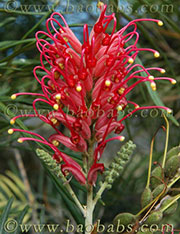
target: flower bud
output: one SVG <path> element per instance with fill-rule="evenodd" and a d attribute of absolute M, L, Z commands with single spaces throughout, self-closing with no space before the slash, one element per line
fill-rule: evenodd
<path fill-rule="evenodd" d="M 112 173 L 112 174 L 114 177 L 118 177 L 119 175 L 119 173 L 118 172 L 114 170 Z"/>
<path fill-rule="evenodd" d="M 59 166 L 56 162 L 57 161 L 53 160 L 52 156 L 43 150 L 41 149 L 37 149 L 36 152 L 38 157 L 43 161 L 53 174 L 54 174 L 58 177 L 62 178 L 63 176 L 63 175 Z"/>
<path fill-rule="evenodd" d="M 114 161 L 118 164 L 120 164 L 121 159 L 120 158 L 116 156 L 114 159 Z"/>
<path fill-rule="evenodd" d="M 108 176 L 110 173 L 110 171 L 106 170 L 106 172 L 105 170 L 103 174 L 106 176 Z"/>
<path fill-rule="evenodd" d="M 125 147 L 121 147 L 121 150 L 118 152 L 117 153 L 118 156 L 120 156 L 125 153 L 126 153 L 127 149 Z"/>
<path fill-rule="evenodd" d="M 122 155 L 122 159 L 125 161 L 128 161 L 129 159 L 129 155 L 133 152 L 129 150 L 127 150 L 127 153 Z"/>
<path fill-rule="evenodd" d="M 124 168 L 123 167 L 119 165 L 118 167 L 118 171 L 119 173 L 123 171 Z"/>
<path fill-rule="evenodd" d="M 106 187 L 107 189 L 111 189 L 112 187 L 112 185 L 111 184 L 107 184 Z"/>
<path fill-rule="evenodd" d="M 119 152 L 117 152 L 117 155 L 112 162 L 109 167 L 108 172 L 107 170 L 105 176 L 106 174 L 105 180 L 108 184 L 112 184 L 114 181 L 119 175 L 123 170 L 130 157 L 131 153 L 132 155 L 133 150 L 136 146 L 134 145 L 132 141 L 130 141 L 128 142 L 122 146 Z"/>
<path fill-rule="evenodd" d="M 112 162 L 110 166 L 110 167 L 114 169 L 118 169 L 118 164 L 114 162 Z"/>
<path fill-rule="evenodd" d="M 127 162 L 122 159 L 121 159 L 119 164 L 123 167 L 125 166 Z"/>
<path fill-rule="evenodd" d="M 105 178 L 105 180 L 108 184 L 112 184 L 114 180 L 113 181 L 112 177 L 109 176 Z"/>

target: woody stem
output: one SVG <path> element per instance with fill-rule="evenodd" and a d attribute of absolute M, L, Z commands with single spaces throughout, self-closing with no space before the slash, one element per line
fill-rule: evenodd
<path fill-rule="evenodd" d="M 92 228 L 93 226 L 92 227 L 93 223 L 93 213 L 94 209 L 93 200 L 93 186 L 89 186 L 87 193 L 87 208 L 86 212 L 85 225 L 85 234 L 89 234 L 90 232 L 90 230 L 94 229 Z"/>
<path fill-rule="evenodd" d="M 87 234 L 91 233 L 93 222 L 93 216 L 94 206 L 95 208 L 93 201 L 93 185 L 90 185 L 90 183 L 87 187 L 87 197 L 86 210 L 85 227 L 85 234 Z M 88 171 L 89 171 L 93 163 L 93 152 L 94 136 L 92 136 L 88 143 L 89 143 L 87 159 L 87 167 Z"/>

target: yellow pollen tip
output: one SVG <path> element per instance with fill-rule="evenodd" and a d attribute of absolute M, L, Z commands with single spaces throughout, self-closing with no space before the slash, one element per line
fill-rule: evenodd
<path fill-rule="evenodd" d="M 121 142 L 125 140 L 125 137 L 123 136 L 121 136 L 119 140 L 121 141 Z"/>
<path fill-rule="evenodd" d="M 171 82 L 173 85 L 177 83 L 176 80 L 172 79 L 174 80 L 171 80 Z"/>
<path fill-rule="evenodd" d="M 158 26 L 163 26 L 163 21 L 159 20 L 158 22 Z"/>
<path fill-rule="evenodd" d="M 63 37 L 64 41 L 67 42 L 68 42 L 68 39 L 65 37 Z"/>
<path fill-rule="evenodd" d="M 55 98 L 58 100 L 62 99 L 61 98 L 61 94 L 56 94 Z"/>
<path fill-rule="evenodd" d="M 100 1 L 97 3 L 97 7 L 100 8 L 105 5 L 104 4 L 104 3 Z"/>
<path fill-rule="evenodd" d="M 118 105 L 117 108 L 118 111 L 121 111 L 122 110 L 122 106 L 120 105 Z"/>
<path fill-rule="evenodd" d="M 110 80 L 106 80 L 105 83 L 105 84 L 108 88 L 111 84 L 111 81 Z"/>
<path fill-rule="evenodd" d="M 69 58 L 73 58 L 72 54 L 69 52 L 66 53 L 71 57 Z"/>
<path fill-rule="evenodd" d="M 68 176 L 69 174 L 69 173 L 66 169 L 64 172 L 65 176 Z"/>
<path fill-rule="evenodd" d="M 59 67 L 63 70 L 64 69 L 64 65 L 61 63 L 59 63 Z"/>
<path fill-rule="evenodd" d="M 168 114 L 171 114 L 172 112 L 171 108 L 170 110 L 169 108 L 167 111 Z"/>
<path fill-rule="evenodd" d="M 151 75 L 147 78 L 150 80 L 154 80 L 154 76 Z"/>
<path fill-rule="evenodd" d="M 51 86 L 54 91 L 55 87 L 53 83 Z"/>
<path fill-rule="evenodd" d="M 12 120 L 11 118 L 10 123 L 12 126 L 15 122 L 15 120 L 13 119 Z"/>
<path fill-rule="evenodd" d="M 151 85 L 152 90 L 155 91 L 156 91 L 156 86 L 155 82 L 152 82 Z"/>
<path fill-rule="evenodd" d="M 163 74 L 167 71 L 165 69 L 161 69 L 160 73 L 161 72 Z"/>
<path fill-rule="evenodd" d="M 9 129 L 8 132 L 8 134 L 13 134 L 14 132 L 14 130 L 13 129 Z"/>
<path fill-rule="evenodd" d="M 119 89 L 118 92 L 121 96 L 124 92 L 125 88 L 124 89 L 123 87 Z"/>
<path fill-rule="evenodd" d="M 56 70 L 54 73 L 54 78 L 57 79 L 61 76 L 60 75 Z"/>
<path fill-rule="evenodd" d="M 53 106 L 54 110 L 58 110 L 59 109 L 59 105 L 58 104 L 54 104 Z"/>
<path fill-rule="evenodd" d="M 135 108 L 136 109 L 140 107 L 139 105 L 136 105 Z"/>
<path fill-rule="evenodd" d="M 14 100 L 16 99 L 16 95 L 14 93 L 12 96 L 11 94 L 11 99 Z"/>
<path fill-rule="evenodd" d="M 79 84 L 76 88 L 76 91 L 79 92 L 82 90 L 82 86 L 80 85 Z"/>
<path fill-rule="evenodd" d="M 155 59 L 156 58 L 160 57 L 160 53 L 156 51 L 154 54 Z"/>
<path fill-rule="evenodd" d="M 128 63 L 133 64 L 134 60 L 133 58 L 129 58 Z"/>
<path fill-rule="evenodd" d="M 53 118 L 52 117 L 51 121 L 54 125 L 55 124 L 57 123 L 57 119 Z"/>
<path fill-rule="evenodd" d="M 19 143 L 23 143 L 23 140 L 19 138 L 17 141 Z"/>
<path fill-rule="evenodd" d="M 59 142 L 57 140 L 53 140 L 52 143 L 53 145 L 57 147 L 58 145 L 59 147 Z"/>

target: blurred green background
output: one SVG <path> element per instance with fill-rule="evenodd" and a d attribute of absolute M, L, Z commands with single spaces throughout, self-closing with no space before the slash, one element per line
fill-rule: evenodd
<path fill-rule="evenodd" d="M 0 79 L 1 83 L 0 88 L 0 213 L 11 196 L 15 197 L 12 212 L 16 213 L 29 204 L 30 208 L 26 215 L 26 219 L 34 223 L 39 219 L 42 223 L 57 223 L 63 225 L 65 220 L 69 218 L 73 220 L 73 206 L 65 199 L 63 190 L 58 190 L 39 161 L 35 153 L 37 147 L 35 143 L 19 145 L 16 140 L 20 134 L 8 135 L 7 131 L 10 127 L 9 121 L 12 116 L 31 109 L 32 97 L 18 97 L 14 102 L 9 98 L 12 94 L 18 92 L 40 92 L 40 87 L 33 76 L 32 70 L 35 66 L 40 64 L 38 50 L 36 49 L 35 32 L 39 30 L 45 30 L 45 19 L 55 10 L 62 13 L 70 26 L 80 40 L 82 40 L 82 25 L 87 22 L 91 29 L 99 14 L 96 7 L 97 1 L 38 1 L 16 1 L 0 1 Z M 142 52 L 140 56 L 141 62 L 146 66 L 156 66 L 166 69 L 166 75 L 177 80 L 177 84 L 173 86 L 168 81 L 157 82 L 157 89 L 158 95 L 165 105 L 173 110 L 174 122 L 170 121 L 170 133 L 168 150 L 179 144 L 180 138 L 178 123 L 180 119 L 180 23 L 180 4 L 179 0 L 170 1 L 166 0 L 147 1 L 143 0 L 113 1 L 103 1 L 109 5 L 108 10 L 109 14 L 115 11 L 118 23 L 117 30 L 123 26 L 130 20 L 136 18 L 156 18 L 164 21 L 164 27 L 159 27 L 152 22 L 138 23 L 138 30 L 140 34 L 139 46 L 156 49 L 162 56 L 156 60 L 151 53 Z M 100 218 L 102 223 L 111 223 L 115 215 L 120 212 L 126 212 L 137 213 L 140 208 L 140 195 L 145 187 L 148 165 L 150 145 L 153 135 L 160 126 L 165 124 L 161 112 L 143 112 L 128 119 L 125 123 L 126 127 L 124 133 L 127 139 L 131 139 L 137 146 L 136 151 L 121 177 L 114 184 L 112 190 L 106 192 L 103 196 L 103 204 L 99 203 L 96 210 L 95 218 Z M 128 97 L 141 105 L 153 105 L 154 101 L 145 84 L 136 88 Z M 17 128 L 27 126 L 29 130 L 34 130 L 48 138 L 49 127 L 38 121 L 23 118 L 22 122 L 17 121 Z M 157 160 L 162 156 L 165 142 L 165 132 L 159 130 L 155 142 L 153 161 Z M 104 160 L 107 165 L 119 149 L 121 144 L 116 142 L 109 145 L 104 155 Z M 166 221 L 180 228 L 180 209 Z M 82 202 L 85 198 L 82 188 L 78 188 L 74 181 L 74 187 Z M 13 183 L 8 185 L 7 179 Z M 38 108 L 47 108 L 42 105 Z"/>

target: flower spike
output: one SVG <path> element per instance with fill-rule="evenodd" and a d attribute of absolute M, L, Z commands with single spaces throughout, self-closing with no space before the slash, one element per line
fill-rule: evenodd
<path fill-rule="evenodd" d="M 155 108 L 164 109 L 169 113 L 173 112 L 169 108 L 162 106 L 153 106 L 141 107 L 136 103 L 128 99 L 127 95 L 135 89 L 138 84 L 148 81 L 153 91 L 155 91 L 158 80 L 167 80 L 174 84 L 177 82 L 173 79 L 168 77 L 155 77 L 155 71 L 162 74 L 166 73 L 165 69 L 156 67 L 145 68 L 143 65 L 136 63 L 136 58 L 140 53 L 149 52 L 153 53 L 154 57 L 157 58 L 161 55 L 157 50 L 148 48 L 137 48 L 140 37 L 137 28 L 137 22 L 147 21 L 155 23 L 160 26 L 163 26 L 163 21 L 156 19 L 135 19 L 116 32 L 116 21 L 115 14 L 106 15 L 107 6 L 99 0 L 97 6 L 100 10 L 100 15 L 89 36 L 88 24 L 84 24 L 83 33 L 83 43 L 80 42 L 69 27 L 63 16 L 57 12 L 52 13 L 50 17 L 46 22 L 47 32 L 42 31 L 36 32 L 37 47 L 40 53 L 40 65 L 35 67 L 33 71 L 34 76 L 41 87 L 42 93 L 16 93 L 11 95 L 11 99 L 14 100 L 19 96 L 24 95 L 29 95 L 35 97 L 32 104 L 35 114 L 19 115 L 9 121 L 13 125 L 18 118 L 25 117 L 37 117 L 45 123 L 53 127 L 55 133 L 51 134 L 47 140 L 38 134 L 19 129 L 12 128 L 8 130 L 9 135 L 18 131 L 35 137 L 20 137 L 18 140 L 19 144 L 30 140 L 44 144 L 50 147 L 54 152 L 53 159 L 61 163 L 61 169 L 63 174 L 71 173 L 80 184 L 85 185 L 95 185 L 98 173 L 104 171 L 104 165 L 98 162 L 102 155 L 106 145 L 109 141 L 116 140 L 123 141 L 124 137 L 119 135 L 124 130 L 124 125 L 122 122 L 138 110 Z M 86 174 L 79 164 L 69 156 L 61 152 L 61 144 L 75 152 L 80 152 L 87 156 L 91 151 L 92 163 L 88 166 Z M 50 107 L 50 112 L 43 114 L 38 113 L 36 102 L 41 102 Z M 121 113 L 126 109 L 127 105 L 133 105 L 134 109 L 119 120 L 119 113 Z M 68 130 L 66 136 L 57 128 L 60 123 Z M 92 141 L 95 147 L 90 151 L 88 147 Z M 118 134 L 118 136 L 108 138 L 110 133 Z M 108 33 L 109 25 L 112 25 L 111 33 Z"/>

